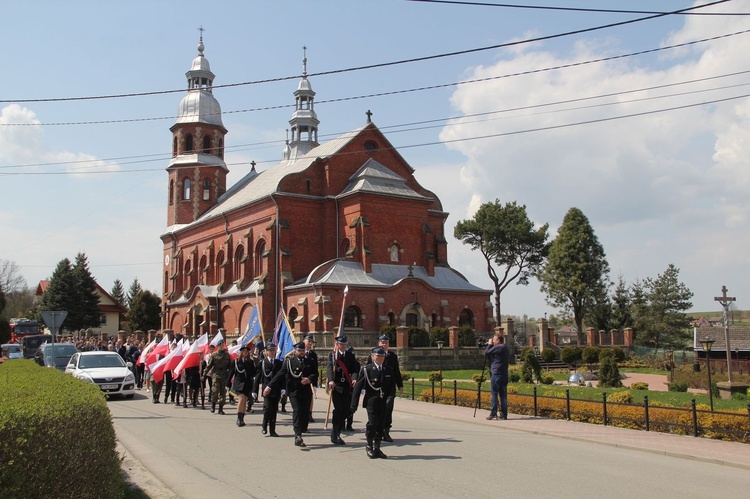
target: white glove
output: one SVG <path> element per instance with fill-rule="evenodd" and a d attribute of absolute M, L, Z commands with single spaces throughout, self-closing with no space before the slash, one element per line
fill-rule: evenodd
<path fill-rule="evenodd" d="M 283 397 L 286 393 L 286 390 L 284 389 L 281 390 L 281 394 Z"/>
<path fill-rule="evenodd" d="M 258 394 L 256 393 L 252 393 L 252 396 L 253 400 L 257 400 L 258 396 Z"/>

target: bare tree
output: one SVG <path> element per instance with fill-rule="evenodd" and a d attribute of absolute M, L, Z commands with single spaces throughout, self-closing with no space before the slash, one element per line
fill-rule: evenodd
<path fill-rule="evenodd" d="M 26 280 L 21 273 L 21 266 L 10 260 L 0 260 L 0 286 L 6 295 L 21 290 L 27 286 Z"/>

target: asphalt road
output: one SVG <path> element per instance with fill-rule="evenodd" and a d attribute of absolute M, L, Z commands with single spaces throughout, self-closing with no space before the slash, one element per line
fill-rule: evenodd
<path fill-rule="evenodd" d="M 544 435 L 504 428 L 501 422 L 486 422 L 481 414 L 473 419 L 471 409 L 465 409 L 465 421 L 425 415 L 413 410 L 415 402 L 408 402 L 411 412 L 399 412 L 397 400 L 392 435 L 396 441 L 382 446 L 389 459 L 368 459 L 364 451 L 363 409 L 355 414 L 355 434 L 342 434 L 347 446 L 332 446 L 323 425 L 327 400 L 320 390 L 310 435 L 305 435 L 306 449 L 294 447 L 290 415 L 279 414 L 279 438 L 265 437 L 260 430 L 261 413 L 246 415 L 246 428 L 235 427 L 235 406 L 226 406 L 227 416 L 214 415 L 207 411 L 153 403 L 140 391 L 133 400 L 111 400 L 109 404 L 119 442 L 131 456 L 163 484 L 160 488 L 146 488 L 155 497 L 253 497 L 264 498 L 313 497 L 348 498 L 352 497 L 465 498 L 501 497 L 610 498 L 656 497 L 669 498 L 745 497 L 750 483 L 750 473 L 746 469 Z"/>

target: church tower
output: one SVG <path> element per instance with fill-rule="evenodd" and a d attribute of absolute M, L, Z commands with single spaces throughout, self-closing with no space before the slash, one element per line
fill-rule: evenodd
<path fill-rule="evenodd" d="M 315 93 L 312 89 L 311 85 L 307 78 L 307 61 L 306 52 L 303 58 L 303 71 L 302 78 L 295 93 L 295 109 L 292 118 L 289 122 L 291 126 L 291 141 L 288 142 L 284 150 L 282 160 L 293 160 L 304 155 L 318 145 L 318 129 L 319 121 L 314 110 L 314 99 Z"/>
<path fill-rule="evenodd" d="M 168 177 L 168 226 L 192 223 L 216 203 L 220 195 L 226 191 L 226 178 L 228 171 L 224 158 L 224 139 L 227 132 L 222 122 L 220 105 L 212 93 L 212 86 L 215 75 L 211 72 L 209 63 L 204 54 L 202 31 L 197 54 L 187 74 L 188 92 L 179 105 L 177 121 L 170 129 L 173 135 L 172 146 L 172 159 L 167 167 Z"/>

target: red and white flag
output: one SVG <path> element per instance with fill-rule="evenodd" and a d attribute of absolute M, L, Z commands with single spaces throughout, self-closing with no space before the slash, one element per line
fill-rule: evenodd
<path fill-rule="evenodd" d="M 162 381 L 164 376 L 164 369 L 165 365 L 168 360 L 168 357 L 165 357 L 152 364 L 148 364 L 148 367 L 151 373 L 153 382 L 158 383 Z"/>
<path fill-rule="evenodd" d="M 165 334 L 161 341 L 152 349 L 151 353 L 147 356 L 146 362 L 149 366 L 155 362 L 156 362 L 157 356 L 158 355 L 166 356 L 170 352 L 169 345 L 169 340 L 168 335 Z"/>
<path fill-rule="evenodd" d="M 145 347 L 144 348 L 135 364 L 138 366 L 143 365 L 146 361 L 147 357 L 151 350 L 155 346 L 156 342 L 155 338 Z"/>
<path fill-rule="evenodd" d="M 183 344 L 186 340 L 181 339 L 167 356 L 170 360 L 166 363 L 165 367 L 165 371 L 172 371 L 179 364 L 182 359 L 184 354 Z"/>
<path fill-rule="evenodd" d="M 244 346 L 239 344 L 238 345 L 234 345 L 229 347 L 228 350 L 229 355 L 230 353 L 230 359 L 232 360 L 236 359 L 239 355 L 239 350 Z"/>
<path fill-rule="evenodd" d="M 201 347 L 207 346 L 208 342 L 207 334 L 204 334 L 190 346 L 188 351 L 184 355 L 180 362 L 173 371 L 175 376 L 179 376 L 182 372 L 184 370 L 191 367 L 199 367 L 202 353 Z"/>
<path fill-rule="evenodd" d="M 217 332 L 213 339 L 211 340 L 210 345 L 217 346 L 218 346 L 219 341 L 225 340 L 221 332 L 219 332 L 221 331 Z"/>

